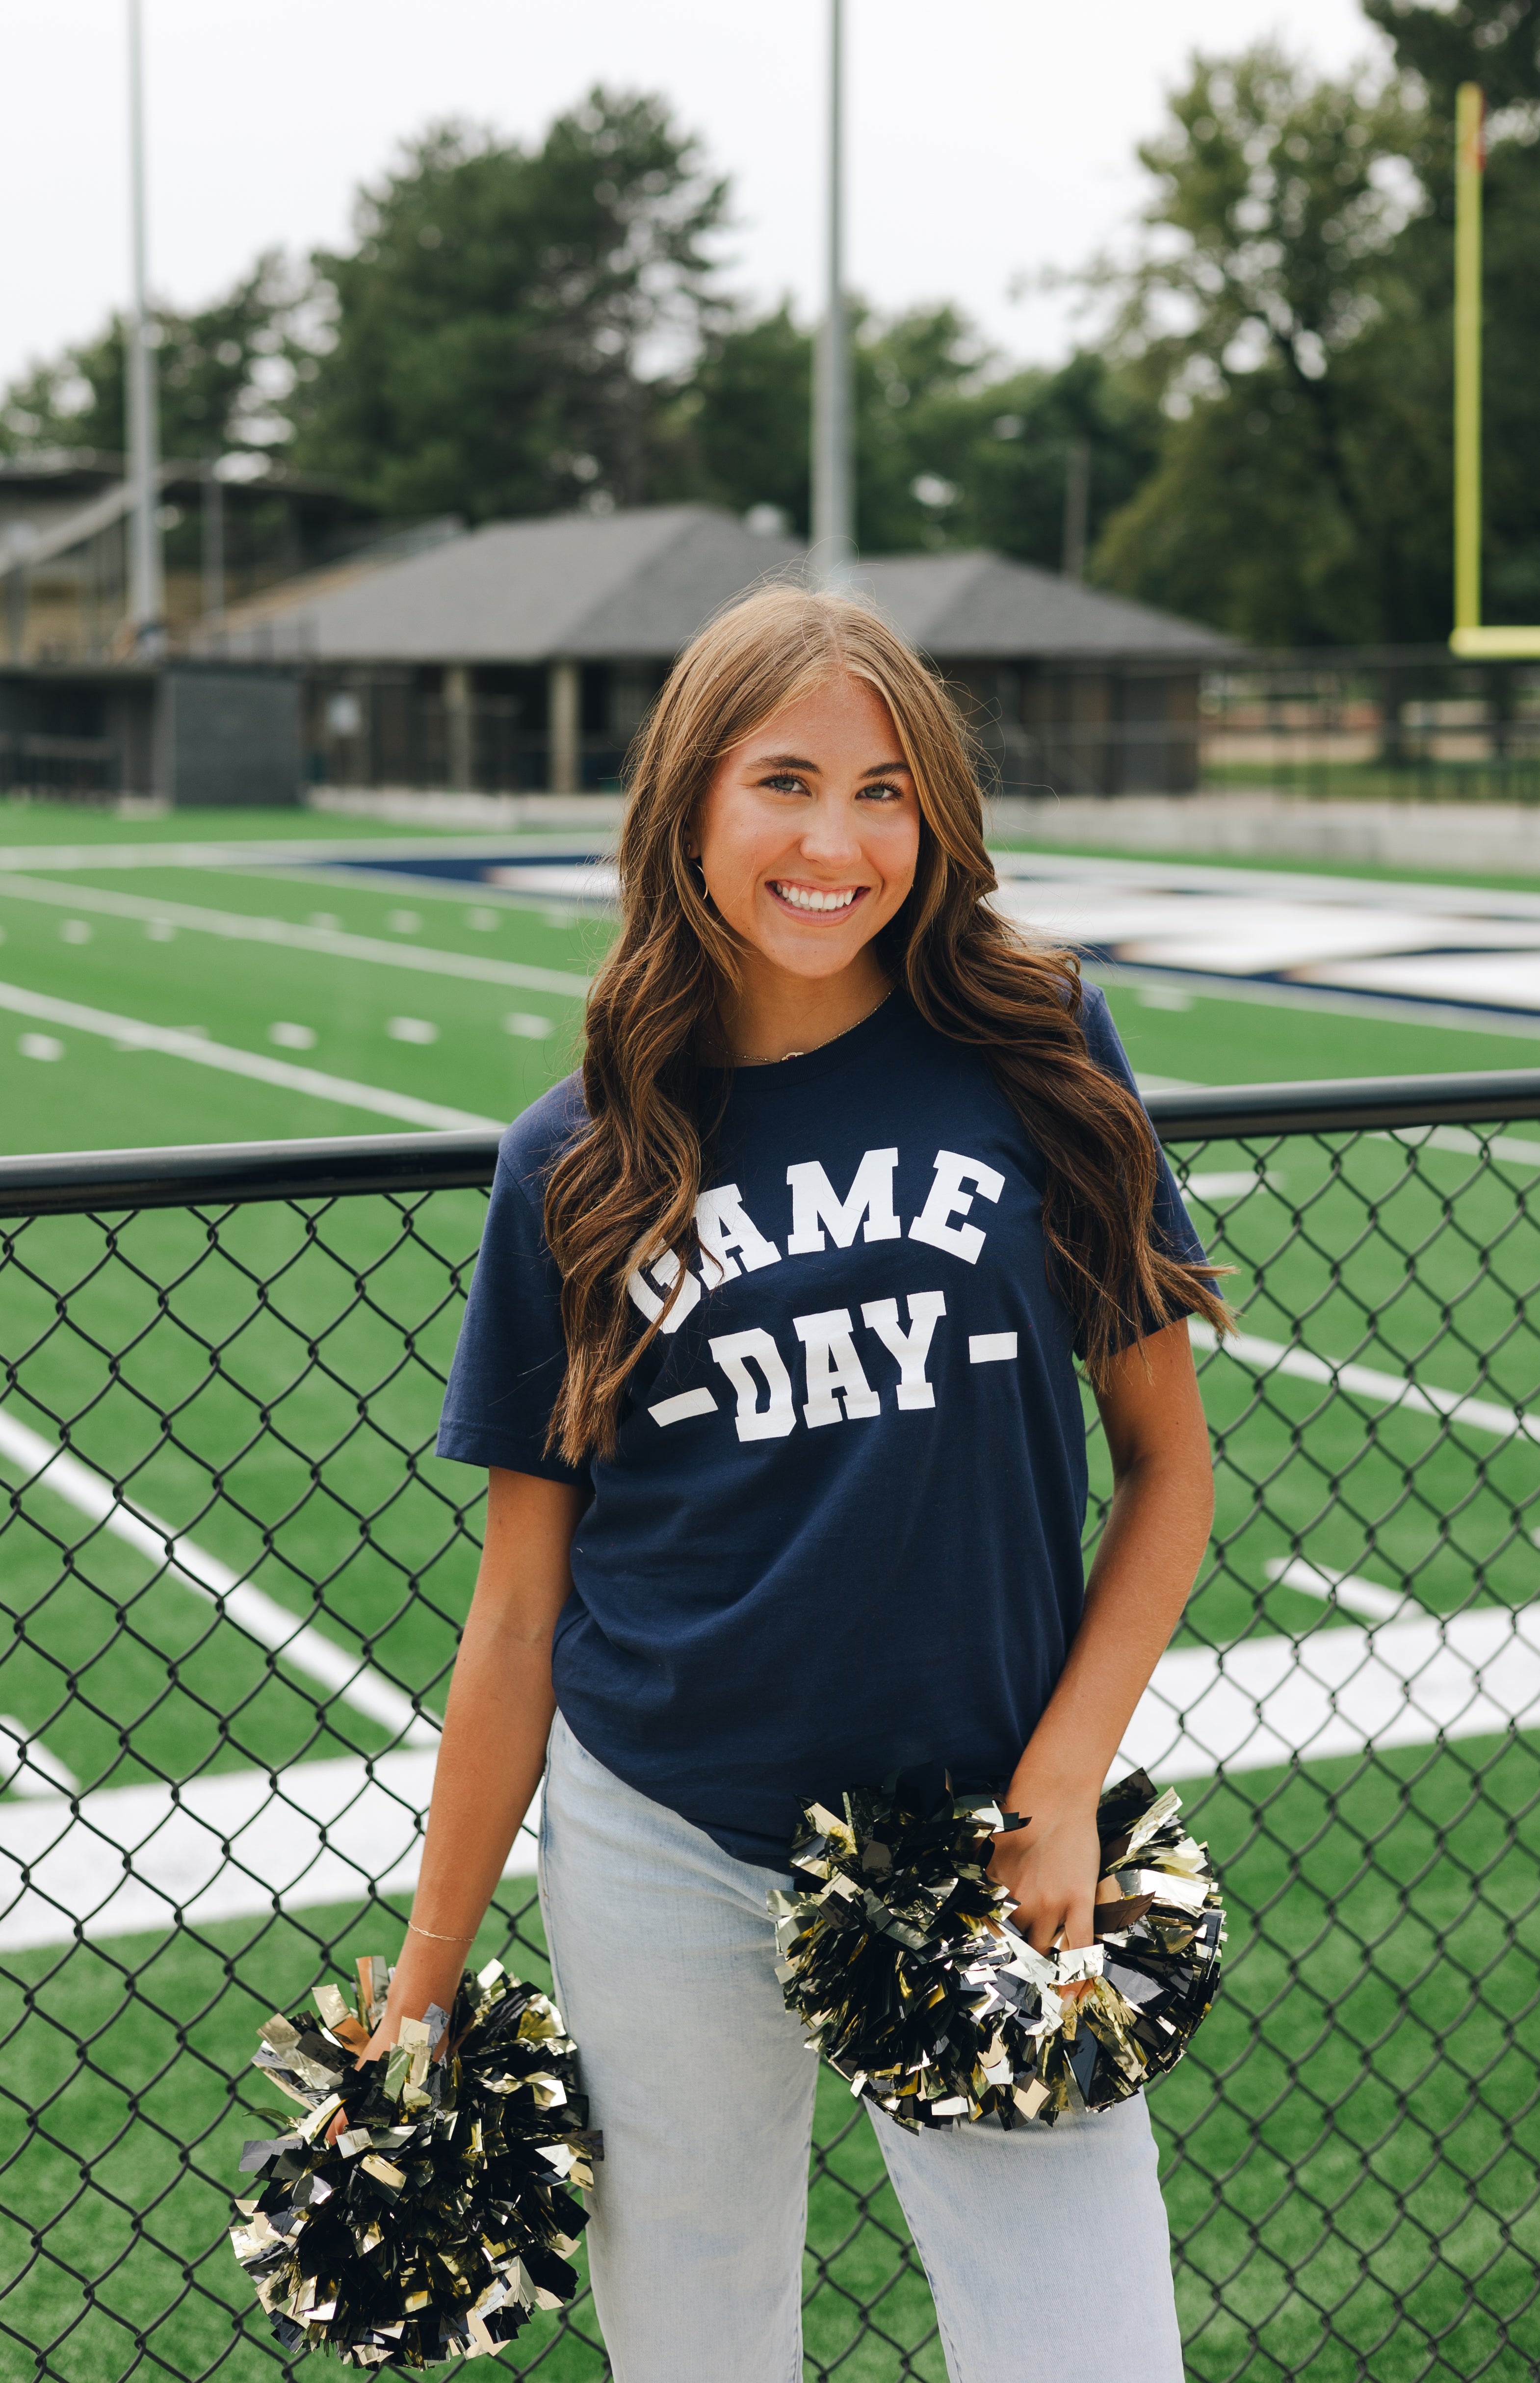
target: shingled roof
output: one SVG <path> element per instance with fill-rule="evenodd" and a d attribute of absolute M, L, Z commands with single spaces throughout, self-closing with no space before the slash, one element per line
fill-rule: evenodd
<path fill-rule="evenodd" d="M 790 538 L 756 535 L 731 512 L 703 505 L 679 505 L 491 525 L 407 559 L 289 585 L 231 612 L 216 643 L 230 657 L 444 663 L 536 663 L 555 660 L 655 661 L 673 656 L 717 609 L 768 578 L 799 574 L 807 551 Z M 1201 626 L 983 550 L 873 560 L 859 566 L 857 582 L 912 642 L 940 661 L 1025 657 L 1141 657 L 1201 663 L 1235 650 L 1229 641 Z"/>

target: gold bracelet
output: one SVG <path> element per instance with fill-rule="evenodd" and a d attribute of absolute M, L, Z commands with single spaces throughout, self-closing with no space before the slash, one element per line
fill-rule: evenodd
<path fill-rule="evenodd" d="M 447 1935 L 422 1928 L 414 1921 L 409 1919 L 405 1924 L 408 1930 L 432 1941 L 458 1944 L 468 1944 L 474 1941 L 475 1931 L 467 1935 Z"/>

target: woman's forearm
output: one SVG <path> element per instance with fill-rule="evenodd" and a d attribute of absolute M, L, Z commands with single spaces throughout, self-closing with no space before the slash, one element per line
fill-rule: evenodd
<path fill-rule="evenodd" d="M 391 2042 L 400 2016 L 421 2017 L 432 2003 L 450 2009 L 472 1943 L 501 1875 L 512 1840 L 538 1786 L 554 1706 L 548 1648 L 505 1642 L 502 1631 L 479 1624 L 474 1611 L 463 1639 L 449 1698 L 413 1912 L 414 1927 L 406 1933 L 391 1985 L 385 2033 Z"/>
<path fill-rule="evenodd" d="M 1095 1812 L 1099 1793 L 1140 1697 L 1179 1618 L 1202 1557 L 1213 1517 L 1214 1489 L 1207 1435 L 1185 1325 L 1176 1324 L 1128 1353 L 1099 1399 L 1113 1463 L 1115 1490 L 1088 1584 L 1083 1615 L 1057 1685 L 1008 1784 L 1005 1804 L 1029 1825 L 997 1839 L 992 1869 L 1016 1898 L 1016 1919 L 1038 1948 L 1091 1942 L 1093 1896 L 1100 1858 Z"/>
<path fill-rule="evenodd" d="M 1143 1691 L 1181 1616 L 1206 1545 L 1213 1512 L 1212 1476 L 1207 1468 L 1154 1454 L 1131 1463 L 1118 1482 L 1088 1583 L 1083 1615 L 1059 1682 L 1011 1781 L 1012 1808 L 1026 1811 L 1073 1797 L 1094 1803 Z"/>
<path fill-rule="evenodd" d="M 581 1501 L 574 1490 L 529 1476 L 494 1471 L 490 1480 L 486 1544 L 474 1595 L 459 1649 L 448 1700 L 410 1932 L 402 1945 L 377 2042 L 390 2043 L 401 2016 L 421 2017 L 432 2002 L 450 2008 L 469 1949 L 503 1871 L 511 1846 L 539 1784 L 555 1704 L 551 1680 L 551 1648 L 555 1621 L 570 1587 L 569 1550 Z"/>

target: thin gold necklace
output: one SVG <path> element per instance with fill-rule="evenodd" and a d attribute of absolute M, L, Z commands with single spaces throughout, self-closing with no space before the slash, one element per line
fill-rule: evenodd
<path fill-rule="evenodd" d="M 738 1052 L 733 1054 L 734 1064 L 757 1066 L 778 1065 L 797 1057 L 808 1056 L 830 1046 L 865 1023 L 880 1009 L 891 995 L 893 989 L 891 984 L 867 1012 L 821 1043 L 801 1050 L 795 1050 L 771 1056 Z"/>

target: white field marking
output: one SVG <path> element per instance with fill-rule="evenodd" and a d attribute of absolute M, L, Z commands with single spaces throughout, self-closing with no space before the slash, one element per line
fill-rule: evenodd
<path fill-rule="evenodd" d="M 1014 1332 L 969 1335 L 968 1348 L 969 1363 L 973 1364 L 1014 1361 L 1017 1355 L 1017 1334 Z"/>
<path fill-rule="evenodd" d="M 1485 1152 L 1500 1161 L 1540 1167 L 1540 1140 L 1507 1135 L 1482 1136 L 1468 1129 L 1446 1126 L 1404 1128 L 1373 1137 L 1467 1155 L 1479 1155 Z"/>
<path fill-rule="evenodd" d="M 1260 1190 L 1279 1190 L 1285 1181 L 1284 1177 L 1272 1169 L 1261 1175 L 1252 1169 L 1192 1174 L 1179 1187 L 1185 1194 L 1203 1203 L 1241 1198 Z"/>
<path fill-rule="evenodd" d="M 1406 990 L 1461 994 L 1460 969 L 1527 965 L 1533 969 L 1539 932 L 1533 917 L 1507 918 L 1475 903 L 1465 918 L 1426 910 L 1409 900 L 1391 908 L 1274 898 L 1254 893 L 1250 899 L 1216 898 L 1214 892 L 1066 883 L 1024 886 L 1017 881 L 990 896 L 992 906 L 1018 924 L 1057 941 L 1113 952 L 1127 962 L 1175 971 L 1199 971 L 1223 977 L 1298 970 L 1302 980 L 1390 991 L 1395 971 L 1423 965 L 1409 956 L 1430 956 L 1428 964 L 1452 971 L 1447 986 L 1409 982 Z"/>
<path fill-rule="evenodd" d="M 428 1045 L 435 1043 L 439 1038 L 439 1028 L 434 1022 L 411 1017 L 393 1017 L 387 1021 L 386 1033 L 392 1040 L 409 1044 Z"/>
<path fill-rule="evenodd" d="M 1505 1405 L 1417 1382 L 1411 1377 L 1390 1375 L 1352 1362 L 1334 1363 L 1306 1351 L 1243 1333 L 1226 1335 L 1222 1344 L 1213 1327 L 1189 1318 L 1189 1334 L 1195 1350 L 1212 1351 L 1222 1345 L 1226 1354 L 1263 1374 L 1280 1374 L 1341 1389 L 1355 1395 L 1407 1412 L 1435 1414 L 1497 1435 L 1503 1439 L 1522 1438 L 1540 1442 L 1540 1412 L 1529 1416 Z"/>
<path fill-rule="evenodd" d="M 0 846 L 0 870 L 123 870 L 157 867 L 248 873 L 280 863 L 288 873 L 307 864 L 347 864 L 430 857 L 485 860 L 491 853 L 506 858 L 511 846 L 523 853 L 567 856 L 585 846 L 597 851 L 614 842 L 613 827 L 597 835 L 592 828 L 577 824 L 560 831 L 487 827 L 474 833 L 327 837 L 272 837 L 245 840 L 141 842 L 118 844 Z M 467 898 L 463 883 L 457 898 Z"/>
<path fill-rule="evenodd" d="M 1364 1630 L 1353 1624 L 1314 1630 L 1301 1640 L 1277 1636 L 1243 1640 L 1223 1649 L 1179 1648 L 1163 1655 L 1122 1744 L 1120 1759 L 1166 1780 L 1311 1761 L 1365 1750 L 1540 1727 L 1540 1603 L 1518 1608 L 1492 1607 L 1442 1618 L 1425 1615 Z"/>
<path fill-rule="evenodd" d="M 25 1031 L 18 1040 L 18 1049 L 19 1056 L 36 1062 L 53 1062 L 60 1060 L 66 1056 L 66 1046 L 54 1036 Z"/>
<path fill-rule="evenodd" d="M 555 1021 L 538 1014 L 516 1011 L 506 1015 L 503 1021 L 505 1031 L 512 1036 L 534 1040 L 547 1040 L 555 1031 Z"/>
<path fill-rule="evenodd" d="M 1205 1000 L 1292 1009 L 1317 1016 L 1380 1019 L 1402 1026 L 1411 1024 L 1534 1041 L 1540 1033 L 1540 1014 L 1394 995 L 1324 989 L 1288 979 L 1190 975 L 1170 969 L 1149 969 L 1088 960 L 1081 967 L 1085 981 L 1108 991 L 1125 991 L 1152 975 L 1165 982 L 1184 984 Z"/>
<path fill-rule="evenodd" d="M 1205 861 L 1160 861 L 1035 851 L 1028 853 L 991 848 L 991 859 L 1000 879 L 1127 886 L 1237 895 L 1248 901 L 1258 896 L 1356 908 L 1415 908 L 1455 914 L 1540 920 L 1540 895 L 1466 885 L 1369 878 L 1301 870 L 1264 870 Z"/>
<path fill-rule="evenodd" d="M 352 960 L 544 992 L 575 999 L 585 997 L 591 981 L 585 976 L 479 955 L 463 954 L 351 933 L 338 927 L 297 923 L 275 918 L 248 916 L 204 906 L 166 901 L 76 884 L 61 885 L 15 873 L 0 874 L 0 896 L 97 911 L 101 914 L 169 924 L 227 939 L 309 950 Z"/>
<path fill-rule="evenodd" d="M 617 902 L 620 895 L 619 872 L 612 861 L 598 858 L 579 864 L 540 863 L 488 867 L 483 873 L 485 883 L 511 890 L 607 904 Z"/>
<path fill-rule="evenodd" d="M 44 1746 L 40 1736 L 14 1716 L 0 1714 L 0 1787 L 29 1799 L 75 1793 L 79 1784 L 71 1771 Z"/>
<path fill-rule="evenodd" d="M 269 1041 L 278 1047 L 298 1050 L 307 1050 L 314 1047 L 318 1038 L 314 1030 L 304 1024 L 290 1021 L 277 1021 L 269 1026 L 267 1031 Z"/>
<path fill-rule="evenodd" d="M 1312 983 L 1322 982 L 1374 994 L 1492 1003 L 1532 1014 L 1540 1009 L 1540 952 L 1532 948 L 1521 951 L 1440 951 L 1365 960 L 1354 958 L 1298 969 L 1300 981 Z M 1452 944 L 1475 941 L 1463 928 L 1445 938 Z"/>
<path fill-rule="evenodd" d="M 0 1808 L 0 1950 L 69 1941 L 78 1923 L 88 1938 L 168 1928 L 178 1909 L 195 1923 L 362 1897 L 371 1881 L 380 1893 L 407 1893 L 415 1882 L 435 1756 L 426 1750 L 302 1763 L 276 1775 L 255 1771 L 203 1776 L 178 1788 L 155 1785 L 91 1791 L 76 1806 L 55 1797 Z M 1170 1781 L 1360 1753 L 1367 1747 L 1413 1745 L 1540 1726 L 1540 1605 L 1393 1624 L 1372 1631 L 1351 1625 L 1242 1642 L 1226 1649 L 1182 1648 L 1164 1654 L 1124 1737 L 1119 1759 Z M 537 1814 L 532 1811 L 511 1849 L 504 1875 L 528 1874 L 536 1866 Z"/>
<path fill-rule="evenodd" d="M 157 1569 L 216 1605 L 226 1620 L 387 1730 L 416 1746 L 437 1744 L 437 1725 L 416 1711 L 410 1699 L 368 1663 L 295 1614 L 145 1509 L 129 1502 L 107 1477 L 0 1408 L 0 1452 L 29 1477 L 28 1489 L 41 1485 L 54 1491 L 89 1519 L 150 1559 Z"/>
<path fill-rule="evenodd" d="M 89 1791 L 74 1804 L 57 1796 L 0 1808 L 0 1947 L 7 1950 L 70 1941 L 77 1926 L 91 1939 L 136 1932 L 167 1932 L 179 1910 L 194 1924 L 363 1898 L 371 1885 L 381 1894 L 409 1894 L 417 1878 L 425 1818 L 432 1789 L 437 1751 L 425 1748 L 364 1759 L 350 1757 L 298 1763 L 277 1773 L 254 1770 L 203 1775 L 177 1787 L 157 1784 Z M 503 1875 L 528 1875 L 536 1868 L 538 1797 L 511 1848 Z"/>
<path fill-rule="evenodd" d="M 1316 1565 L 1302 1558 L 1269 1560 L 1263 1570 L 1273 1582 L 1383 1624 L 1422 1611 L 1413 1599 L 1357 1575 Z"/>
<path fill-rule="evenodd" d="M 386 1117 L 425 1130 L 486 1129 L 499 1130 L 504 1122 L 216 1043 L 189 1029 L 163 1028 L 0 982 L 0 1007 L 55 1025 L 107 1039 L 122 1049 L 149 1049 L 283 1089 Z"/>

